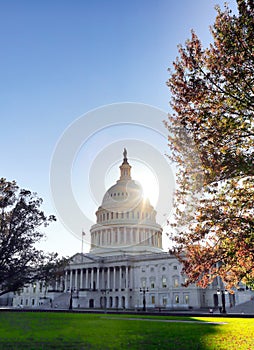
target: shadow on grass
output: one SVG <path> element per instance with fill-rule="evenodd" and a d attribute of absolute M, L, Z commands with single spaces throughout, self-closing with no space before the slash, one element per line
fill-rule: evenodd
<path fill-rule="evenodd" d="M 34 350 L 41 349 L 91 349 L 102 350 L 111 349 L 168 349 L 184 350 L 193 349 L 207 350 L 206 339 L 214 335 L 219 330 L 217 325 L 202 322 L 196 323 L 192 317 L 176 318 L 174 322 L 164 322 L 173 318 L 166 317 L 148 317 L 151 321 L 145 321 L 146 318 L 140 319 L 138 317 L 118 315 L 87 314 L 57 313 L 27 313 L 0 313 L 0 349 Z"/>
<path fill-rule="evenodd" d="M 212 341 L 207 341 L 212 339 L 216 335 L 218 336 L 220 332 L 219 327 L 224 326 L 218 322 L 204 321 L 190 317 L 162 317 L 158 316 L 153 318 L 143 316 L 141 319 L 139 316 L 133 317 L 134 316 L 119 317 L 115 315 L 112 319 L 114 318 L 116 323 L 118 321 L 119 334 L 125 330 L 128 323 L 130 323 L 127 343 L 121 343 L 121 349 L 169 349 L 182 350 L 195 349 L 206 350 L 211 349 Z"/>

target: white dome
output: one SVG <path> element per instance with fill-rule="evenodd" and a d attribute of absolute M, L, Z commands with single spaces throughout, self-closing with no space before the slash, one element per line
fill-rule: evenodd
<path fill-rule="evenodd" d="M 143 200 L 143 191 L 142 186 L 133 180 L 119 180 L 116 184 L 111 187 L 105 194 L 103 198 L 101 208 L 108 210 L 119 211 L 120 209 L 126 211 L 130 211 L 136 208 Z"/>
<path fill-rule="evenodd" d="M 91 229 L 91 252 L 97 254 L 110 254 L 131 251 L 135 254 L 149 253 L 154 252 L 161 252 L 162 242 L 161 236 L 162 232 L 161 226 L 156 223 L 156 212 L 150 203 L 148 199 L 144 199 L 142 186 L 131 178 L 131 167 L 128 162 L 127 157 L 127 152 L 125 151 L 122 165 L 120 167 L 120 179 L 113 186 L 108 189 L 103 198 L 102 203 L 96 212 L 97 222 Z"/>

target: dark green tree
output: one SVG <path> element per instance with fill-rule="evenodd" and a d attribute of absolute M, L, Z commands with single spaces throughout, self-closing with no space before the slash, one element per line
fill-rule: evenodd
<path fill-rule="evenodd" d="M 1 177 L 0 182 L 0 295 L 4 294 L 11 291 L 16 291 L 28 283 L 38 280 L 38 277 L 42 278 L 43 269 L 47 264 L 56 262 L 57 254 L 45 254 L 43 251 L 36 249 L 35 244 L 41 240 L 44 235 L 41 231 L 42 227 L 47 226 L 50 222 L 55 220 L 54 216 L 46 217 L 44 213 L 40 208 L 42 201 L 37 195 L 27 190 L 19 189 L 15 181 L 10 182 Z"/>

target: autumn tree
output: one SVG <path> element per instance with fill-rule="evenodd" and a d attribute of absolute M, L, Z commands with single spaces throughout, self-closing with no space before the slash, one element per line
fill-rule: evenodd
<path fill-rule="evenodd" d="M 217 14 L 215 22 L 211 29 L 213 40 L 208 48 L 203 48 L 201 42 L 194 31 L 184 45 L 179 45 L 179 55 L 173 64 L 168 84 L 172 97 L 171 104 L 173 110 L 165 124 L 169 132 L 170 157 L 178 166 L 178 185 L 175 198 L 175 216 L 172 225 L 173 229 L 174 251 L 181 260 L 190 283 L 194 282 L 203 287 L 211 283 L 216 276 L 220 276 L 228 288 L 237 287 L 240 281 L 252 285 L 254 278 L 254 117 L 254 0 L 237 0 L 238 13 L 234 15 L 226 4 L 224 9 L 216 7 Z"/>
<path fill-rule="evenodd" d="M 57 253 L 46 254 L 40 250 L 36 249 L 35 244 L 41 240 L 44 235 L 41 230 L 43 226 L 47 226 L 51 221 L 55 220 L 54 216 L 46 217 L 44 213 L 40 208 L 42 201 L 37 195 L 27 190 L 20 189 L 14 181 L 10 182 L 1 177 L 0 182 L 0 295 L 4 294 L 11 291 L 15 291 L 27 284 L 44 277 L 43 272 L 47 272 L 44 267 L 48 265 L 57 263 Z"/>

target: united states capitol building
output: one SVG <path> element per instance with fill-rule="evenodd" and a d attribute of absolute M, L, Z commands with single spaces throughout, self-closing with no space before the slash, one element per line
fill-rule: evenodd
<path fill-rule="evenodd" d="M 116 183 L 106 191 L 101 204 L 96 213 L 96 222 L 91 228 L 91 245 L 89 253 L 84 254 L 80 253 L 74 255 L 65 270 L 65 274 L 46 289 L 42 283 L 38 282 L 25 288 L 14 296 L 13 306 L 36 307 L 102 309 L 121 309 L 144 310 L 154 309 L 165 310 L 181 310 L 207 308 L 218 308 L 221 304 L 221 296 L 217 293 L 224 288 L 217 278 L 206 290 L 193 285 L 182 287 L 186 277 L 181 273 L 182 267 L 176 257 L 162 250 L 162 228 L 156 221 L 156 211 L 147 199 L 143 198 L 142 188 L 131 176 L 131 167 L 127 158 L 127 151 L 124 150 L 122 163 L 120 167 L 120 176 Z M 226 307 L 231 307 L 250 298 L 244 291 L 239 298 L 240 293 L 224 295 Z"/>

